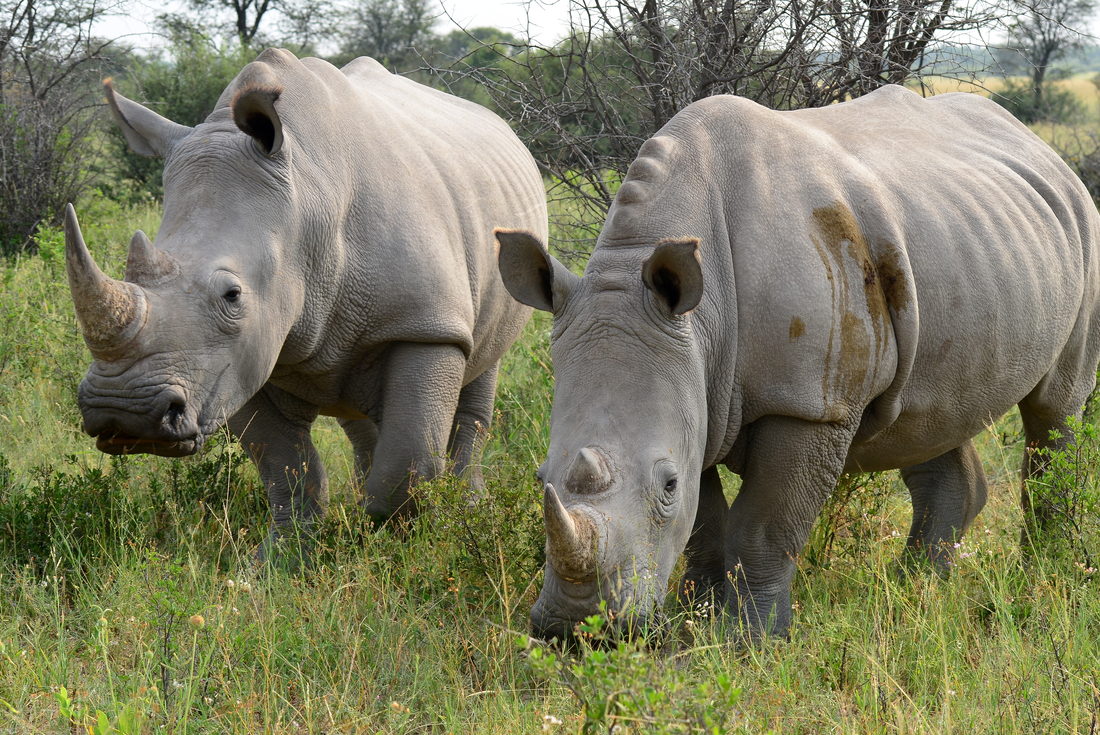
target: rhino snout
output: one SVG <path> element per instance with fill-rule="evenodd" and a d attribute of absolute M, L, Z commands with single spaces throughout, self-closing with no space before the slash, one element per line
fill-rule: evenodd
<path fill-rule="evenodd" d="M 84 420 L 84 429 L 88 434 L 97 438 L 97 449 L 110 454 L 126 454 L 147 453 L 165 456 L 184 456 L 193 454 L 201 448 L 203 441 L 198 424 L 198 411 L 188 403 L 187 391 L 177 385 L 169 385 L 154 391 L 126 391 L 95 386 L 86 379 L 80 386 L 79 401 Z"/>

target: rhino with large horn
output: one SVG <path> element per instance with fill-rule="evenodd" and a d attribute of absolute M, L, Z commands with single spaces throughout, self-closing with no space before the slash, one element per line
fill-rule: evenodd
<path fill-rule="evenodd" d="M 504 122 L 484 108 L 389 73 L 372 59 L 357 59 L 340 70 L 319 59 L 297 59 L 287 51 L 267 50 L 237 76 L 205 122 L 193 129 L 171 122 L 105 86 L 110 109 L 133 151 L 165 158 L 163 220 L 154 243 L 139 231 L 131 242 L 124 281 L 110 279 L 96 266 L 85 245 L 72 207 L 66 211 L 67 263 L 74 304 L 94 361 L 78 392 L 85 428 L 110 453 L 192 454 L 226 422 L 256 462 L 270 497 L 274 522 L 262 555 L 295 523 L 308 528 L 324 512 L 327 480 L 308 431 L 319 413 L 337 417 L 352 443 L 357 478 L 367 510 L 379 519 L 415 510 L 409 494 L 414 481 L 440 473 L 449 459 L 477 485 L 482 483 L 472 454 L 491 420 L 498 361 L 531 314 L 507 295 L 495 266 L 493 227 L 504 224 L 546 234 L 547 219 L 542 179 L 531 156 Z"/>
<path fill-rule="evenodd" d="M 1029 448 L 1060 447 L 1072 439 L 1066 418 L 1077 415 L 1095 383 L 1100 347 L 1100 216 L 1085 187 L 1052 150 L 999 106 L 974 94 L 921 97 L 900 87 L 887 87 L 850 102 L 816 110 L 775 112 L 734 96 L 715 97 L 688 106 L 642 146 L 617 195 L 582 278 L 551 257 L 539 236 L 517 231 L 498 231 L 500 271 L 510 292 L 524 304 L 552 312 L 555 388 L 547 459 L 538 472 L 546 487 L 547 562 L 544 586 L 530 616 L 538 636 L 565 636 L 605 599 L 616 618 L 640 623 L 655 616 L 682 551 L 688 563 L 679 590 L 686 600 L 716 600 L 745 635 L 790 631 L 790 586 L 809 530 L 841 473 L 900 468 L 915 508 L 906 552 L 946 570 L 953 549 L 986 501 L 987 484 L 971 437 L 1017 404 Z M 717 470 L 723 463 L 743 480 L 730 508 Z M 1028 530 L 1050 516 L 1023 489 Z M 1038 455 L 1028 451 L 1023 476 L 1042 470 Z"/>

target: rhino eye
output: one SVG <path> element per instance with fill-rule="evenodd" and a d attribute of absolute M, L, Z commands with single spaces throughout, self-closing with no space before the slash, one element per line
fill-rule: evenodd
<path fill-rule="evenodd" d="M 224 300 L 230 303 L 237 303 L 241 294 L 241 288 L 237 286 L 232 286 L 223 295 Z"/>
<path fill-rule="evenodd" d="M 675 493 L 677 489 L 678 485 L 678 479 L 675 477 L 669 479 L 666 483 L 664 487 L 664 492 L 670 495 Z"/>

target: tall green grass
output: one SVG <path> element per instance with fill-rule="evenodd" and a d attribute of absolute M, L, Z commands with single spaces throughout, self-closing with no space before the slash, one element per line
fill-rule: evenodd
<path fill-rule="evenodd" d="M 964 542 L 949 580 L 924 572 L 899 579 L 893 566 L 903 547 L 911 510 L 895 472 L 845 480 L 814 531 L 793 590 L 795 625 L 791 641 L 748 648 L 730 642 L 717 620 L 667 609 L 674 622 L 665 636 L 638 644 L 602 640 L 600 620 L 589 621 L 591 640 L 572 653 L 546 649 L 522 635 L 542 578 L 541 492 L 533 475 L 546 450 L 551 390 L 548 317 L 539 313 L 504 360 L 492 436 L 484 458 L 489 499 L 470 509 L 459 481 L 447 476 L 425 486 L 428 509 L 407 535 L 374 530 L 359 517 L 349 492 L 350 453 L 336 423 L 322 420 L 313 431 L 335 492 L 311 571 L 301 576 L 256 572 L 250 560 L 267 527 L 266 501 L 255 471 L 232 441 L 220 437 L 197 459 L 105 458 L 81 432 L 74 391 L 89 362 L 69 302 L 56 233 L 44 232 L 40 256 L 5 263 L 0 301 L 0 731 L 17 733 L 122 732 L 342 733 L 691 732 L 1100 733 L 1100 594 L 1087 553 L 1100 539 L 1096 514 L 1083 515 L 1078 546 L 1054 539 L 1026 559 L 1019 551 L 1018 469 L 1023 450 L 1018 418 L 1008 415 L 977 440 L 992 487 L 991 501 Z M 133 228 L 157 229 L 156 208 L 124 209 L 101 200 L 80 208 L 86 239 L 106 271 L 119 275 Z M 1097 439 L 1086 437 L 1079 462 L 1064 477 L 1089 498 L 1096 496 Z M 726 475 L 728 494 L 736 493 L 736 478 Z"/>

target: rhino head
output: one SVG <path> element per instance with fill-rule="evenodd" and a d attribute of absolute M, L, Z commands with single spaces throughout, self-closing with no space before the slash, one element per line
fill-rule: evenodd
<path fill-rule="evenodd" d="M 113 280 L 99 269 L 87 249 L 71 204 L 65 212 L 66 262 L 72 297 L 83 335 L 95 361 L 78 389 L 85 430 L 96 438 L 99 450 L 115 454 L 144 452 L 168 456 L 190 455 L 267 382 L 305 300 L 301 268 L 289 246 L 302 238 L 302 218 L 294 215 L 290 192 L 294 185 L 292 136 L 284 131 L 277 104 L 281 90 L 263 56 L 244 70 L 205 123 L 192 129 L 172 122 L 119 95 L 105 82 L 108 102 L 132 149 L 145 155 L 165 157 L 165 212 L 155 245 L 139 230 L 131 241 L 124 280 Z M 269 63 L 291 63 L 287 52 L 264 53 Z"/>
<path fill-rule="evenodd" d="M 598 611 L 603 600 L 619 629 L 639 630 L 656 616 L 674 566 L 687 543 L 696 513 L 707 422 L 703 359 L 693 331 L 690 314 L 702 297 L 702 278 L 697 239 L 667 240 L 635 246 L 596 249 L 581 279 L 552 257 L 543 244 L 527 232 L 498 230 L 499 265 L 505 287 L 520 302 L 554 313 L 552 352 L 555 382 L 548 455 L 537 473 L 543 484 L 547 563 L 543 589 L 530 615 L 534 635 L 567 639 L 577 622 Z"/>

